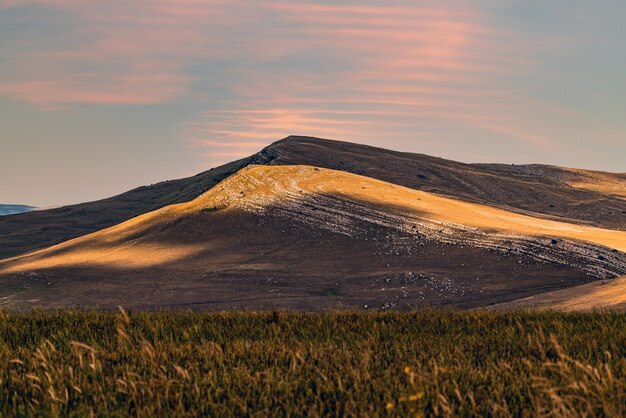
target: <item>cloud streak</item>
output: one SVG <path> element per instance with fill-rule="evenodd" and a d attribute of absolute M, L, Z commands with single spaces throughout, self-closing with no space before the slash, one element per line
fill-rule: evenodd
<path fill-rule="evenodd" d="M 563 121 L 575 114 L 566 107 L 532 98 L 517 81 L 537 72 L 536 64 L 562 39 L 500 24 L 493 10 L 497 2 L 416 1 L 362 2 L 269 1 L 231 0 L 148 0 L 122 1 L 36 0 L 22 2 L 6 1 L 0 3 L 0 13 L 19 15 L 23 25 L 33 25 L 37 16 L 51 14 L 64 16 L 64 24 L 25 39 L 15 34 L 9 43 L 11 52 L 0 81 L 0 96 L 27 103 L 41 110 L 60 110 L 80 106 L 132 106 L 192 104 L 195 114 L 180 122 L 178 134 L 196 152 L 208 155 L 213 164 L 255 151 L 263 144 L 289 134 L 306 134 L 380 144 L 382 138 L 392 137 L 399 145 L 417 141 L 434 143 L 462 133 L 469 138 L 487 138 L 487 146 L 500 140 L 545 150 L 555 146 L 567 132 L 556 132 L 550 117 Z"/>
<path fill-rule="evenodd" d="M 23 50 L 12 57 L 9 74 L 0 85 L 0 94 L 26 101 L 42 108 L 78 104 L 152 104 L 169 102 L 181 97 L 188 91 L 189 78 L 184 68 L 193 57 L 217 47 L 202 36 L 202 27 L 207 21 L 221 19 L 219 7 L 222 2 L 186 0 L 168 1 L 159 0 L 153 1 L 141 0 L 130 2 L 115 0 L 104 2 L 64 0 L 32 0 L 25 5 L 41 7 L 40 13 L 51 11 L 64 14 L 75 22 L 53 36 L 19 42 Z M 4 5 L 3 14 L 24 7 L 24 3 L 11 2 Z M 31 23 L 25 18 L 24 25 Z M 62 41 L 71 38 L 71 43 Z"/>
<path fill-rule="evenodd" d="M 393 6 L 363 6 L 284 2 L 267 4 L 267 8 L 284 27 L 276 29 L 279 36 L 272 39 L 271 51 L 282 51 L 273 67 L 257 69 L 253 75 L 243 74 L 234 89 L 237 99 L 223 104 L 218 112 L 206 112 L 188 123 L 187 136 L 193 144 L 206 142 L 210 149 L 216 138 L 238 150 L 237 142 L 250 138 L 270 140 L 292 134 L 305 134 L 379 144 L 382 137 L 391 135 L 406 141 L 422 138 L 439 139 L 451 129 L 472 131 L 477 135 L 484 133 L 543 147 L 554 143 L 540 128 L 530 128 L 514 118 L 520 95 L 503 81 L 520 67 L 527 69 L 533 64 L 526 42 L 514 33 L 493 25 L 484 9 L 473 6 L 445 6 L 444 2 L 435 6 L 421 7 L 406 3 Z M 279 66 L 290 60 L 304 63 L 295 68 Z"/>

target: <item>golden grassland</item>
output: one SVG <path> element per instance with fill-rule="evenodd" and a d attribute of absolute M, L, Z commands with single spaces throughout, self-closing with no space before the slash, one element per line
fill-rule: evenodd
<path fill-rule="evenodd" d="M 426 310 L 415 312 L 346 312 L 320 313 L 274 312 L 259 313 L 247 312 L 216 313 L 200 312 L 41 312 L 0 314 L 0 416 L 409 416 L 624 416 L 626 409 L 626 314 L 616 313 L 499 312 Z"/>

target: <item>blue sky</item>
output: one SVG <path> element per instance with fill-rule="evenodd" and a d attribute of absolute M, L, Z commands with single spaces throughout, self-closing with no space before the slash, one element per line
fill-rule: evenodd
<path fill-rule="evenodd" d="M 531 0 L 431 1 L 337 1 L 147 0 L 98 2 L 91 0 L 0 0 L 0 169 L 0 202 L 45 206 L 73 203 L 106 197 L 140 185 L 190 175 L 249 154 L 289 134 L 314 135 L 439 156 L 469 162 L 542 163 L 626 172 L 626 24 L 626 3 L 622 1 Z"/>

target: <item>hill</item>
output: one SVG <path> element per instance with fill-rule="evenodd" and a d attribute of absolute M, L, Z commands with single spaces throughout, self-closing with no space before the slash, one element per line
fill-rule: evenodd
<path fill-rule="evenodd" d="M 139 308 L 181 307 L 220 309 L 233 308 L 285 308 L 308 309 L 350 308 L 406 308 L 437 305 L 472 307 L 510 301 L 543 292 L 626 274 L 626 232 L 533 217 L 524 214 L 413 189 L 351 173 L 308 166 L 271 166 L 249 165 L 191 202 L 168 206 L 104 230 L 44 250 L 0 262 L 0 293 L 3 305 L 20 309 L 41 305 L 48 307 L 98 306 L 110 308 L 120 305 Z"/>
<path fill-rule="evenodd" d="M 169 205 L 193 200 L 225 178 L 250 164 L 275 165 L 307 165 L 343 171 L 366 176 L 418 190 L 438 193 L 471 202 L 479 203 L 540 217 L 613 229 L 626 229 L 626 175 L 563 168 L 540 165 L 516 166 L 492 164 L 466 164 L 420 154 L 405 153 L 351 143 L 314 138 L 292 136 L 271 145 L 250 157 L 227 164 L 189 178 L 165 182 L 132 190 L 126 193 L 104 200 L 14 216 L 10 219 L 0 218 L 0 259 L 47 247 L 70 239 L 109 227 L 147 212 Z"/>

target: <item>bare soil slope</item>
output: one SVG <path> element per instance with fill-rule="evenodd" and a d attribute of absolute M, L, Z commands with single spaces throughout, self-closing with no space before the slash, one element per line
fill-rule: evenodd
<path fill-rule="evenodd" d="M 360 174 L 418 190 L 434 192 L 465 200 L 544 217 L 614 229 L 626 229 L 626 175 L 557 168 L 538 165 L 520 166 L 480 164 L 465 164 L 424 155 L 398 152 L 351 143 L 295 136 L 277 142 L 251 157 L 225 165 L 190 178 L 161 183 L 152 186 L 139 188 L 115 197 L 95 202 L 0 218 L 0 259 L 39 249 L 111 226 L 147 212 L 172 204 L 193 200 L 225 178 L 250 164 L 285 165 L 310 165 Z"/>
<path fill-rule="evenodd" d="M 542 219 L 408 188 L 351 173 L 308 166 L 251 166 L 239 171 L 193 201 L 165 207 L 104 230 L 44 250 L 0 262 L 0 295 L 3 306 L 21 309 L 39 305 L 48 307 L 91 306 L 112 307 L 120 304 L 131 307 L 156 308 L 167 306 L 214 308 L 372 308 L 447 305 L 471 307 L 514 300 L 542 292 L 626 274 L 626 232 Z"/>

